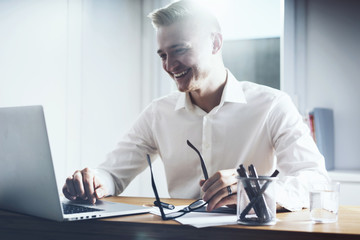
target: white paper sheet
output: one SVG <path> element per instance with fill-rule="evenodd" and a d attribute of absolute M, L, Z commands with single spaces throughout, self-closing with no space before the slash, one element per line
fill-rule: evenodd
<path fill-rule="evenodd" d="M 190 225 L 199 228 L 214 226 L 226 225 L 230 225 L 237 224 L 237 218 L 236 214 L 221 213 L 203 212 L 190 212 L 181 217 L 174 219 L 180 223 L 186 225 Z M 187 206 L 176 206 L 174 210 L 170 210 L 164 209 L 165 213 L 174 212 L 182 209 Z M 151 211 L 150 213 L 160 216 L 161 216 L 159 209 L 160 208 L 154 207 Z"/>

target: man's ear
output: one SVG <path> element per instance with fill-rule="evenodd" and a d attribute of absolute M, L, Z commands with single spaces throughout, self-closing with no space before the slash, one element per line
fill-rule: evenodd
<path fill-rule="evenodd" d="M 216 33 L 212 33 L 213 48 L 212 53 L 215 54 L 216 54 L 221 50 L 223 42 L 222 34 L 218 32 L 214 32 Z"/>

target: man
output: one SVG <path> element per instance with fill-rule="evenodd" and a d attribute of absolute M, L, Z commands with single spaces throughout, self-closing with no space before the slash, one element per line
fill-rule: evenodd
<path fill-rule="evenodd" d="M 223 42 L 220 27 L 215 17 L 188 1 L 178 1 L 149 15 L 157 31 L 158 51 L 164 69 L 175 82 L 179 91 L 154 101 L 144 110 L 132 128 L 113 152 L 108 155 L 107 160 L 94 171 L 87 168 L 68 177 L 63 188 L 64 195 L 71 200 L 78 198 L 87 199 L 92 202 L 107 195 L 120 194 L 134 177 L 147 167 L 146 154 L 159 155 L 164 164 L 170 197 L 178 198 L 202 198 L 209 202 L 207 208 L 210 211 L 221 206 L 236 204 L 237 180 L 237 167 L 241 164 L 247 166 L 252 164 L 257 168 L 259 175 L 269 175 L 276 169 L 280 170 L 279 180 L 276 184 L 278 193 L 277 206 L 291 210 L 297 210 L 308 206 L 308 189 L 310 180 L 319 181 L 327 179 L 324 161 L 309 133 L 309 129 L 303 122 L 301 117 L 288 96 L 284 93 L 274 89 L 248 82 L 239 82 L 223 64 L 221 50 Z M 196 153 L 185 144 L 187 140 L 197 147 L 202 153 L 210 178 L 204 181 L 199 159 Z"/>

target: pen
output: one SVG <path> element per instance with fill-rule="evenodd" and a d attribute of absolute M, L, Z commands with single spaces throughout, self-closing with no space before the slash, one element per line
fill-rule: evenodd
<path fill-rule="evenodd" d="M 175 206 L 171 204 L 165 203 L 160 201 L 161 206 L 164 208 L 172 210 L 176 207 Z M 154 205 L 156 206 L 160 206 L 158 204 L 158 201 L 154 201 Z"/>
<path fill-rule="evenodd" d="M 257 197 L 256 196 L 256 193 L 252 187 L 250 181 L 244 180 L 243 182 L 244 188 L 250 202 L 253 198 Z M 237 170 L 239 174 L 242 178 L 247 178 L 249 177 L 243 164 L 240 164 L 239 168 Z M 255 205 L 253 208 L 257 216 L 261 219 L 263 218 L 262 209 L 257 205 L 259 204 L 255 204 Z"/>
<path fill-rule="evenodd" d="M 265 215 L 264 218 L 264 220 L 266 220 L 270 218 L 267 205 L 264 197 L 261 193 L 260 196 L 260 201 L 254 204 L 258 204 L 258 207 L 261 208 L 261 213 Z M 258 175 L 255 167 L 254 167 L 252 163 L 248 168 L 251 177 L 258 178 Z M 258 195 L 258 192 L 261 190 L 259 181 L 255 181 L 255 186 L 254 193 L 255 191 Z"/>
<path fill-rule="evenodd" d="M 258 190 L 257 195 L 253 197 L 250 199 L 248 200 L 251 200 L 249 204 L 244 209 L 241 213 L 240 215 L 240 219 L 245 219 L 246 216 L 252 207 L 253 207 L 255 211 L 257 208 L 257 206 L 254 206 L 254 205 L 259 198 L 261 198 L 263 193 L 264 193 L 268 186 L 271 182 L 269 181 L 262 186 L 260 190 Z M 241 177 L 245 175 L 246 175 L 246 171 L 242 165 L 240 165 L 240 166 L 237 170 L 239 174 Z M 249 169 L 252 174 L 253 175 L 257 176 L 256 170 L 251 164 L 249 168 Z M 276 178 L 279 173 L 279 171 L 277 170 L 276 169 L 270 177 L 274 178 L 275 176 Z"/>

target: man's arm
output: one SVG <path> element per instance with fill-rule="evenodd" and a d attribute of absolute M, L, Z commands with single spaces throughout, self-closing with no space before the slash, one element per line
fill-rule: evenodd
<path fill-rule="evenodd" d="M 270 140 L 276 153 L 277 161 L 276 169 L 280 170 L 279 179 L 276 183 L 278 210 L 298 210 L 308 206 L 308 191 L 311 181 L 326 181 L 329 179 L 325 168 L 324 160 L 311 136 L 308 128 L 289 97 L 285 94 L 274 101 L 272 109 L 270 110 L 267 122 L 267 126 Z M 213 175 L 206 181 L 202 180 L 200 183 L 204 192 L 203 200 L 209 201 L 208 211 L 224 205 L 236 204 L 236 196 L 229 195 L 228 185 L 234 194 L 237 190 L 236 169 L 230 170 L 222 170 Z"/>
<path fill-rule="evenodd" d="M 304 207 L 308 207 L 309 204 L 308 193 L 309 188 L 312 182 L 328 181 L 329 179 L 325 166 L 324 158 L 319 151 L 313 139 L 310 134 L 310 130 L 303 120 L 301 116 L 288 95 L 284 94 L 275 102 L 273 107 L 269 114 L 269 118 L 267 125 L 269 132 L 269 137 L 274 147 L 277 159 L 277 164 L 276 168 L 280 171 L 279 180 L 275 183 L 276 187 L 277 197 L 279 205 L 289 210 L 293 211 L 300 210 Z"/>
<path fill-rule="evenodd" d="M 108 195 L 117 195 L 121 193 L 135 176 L 145 169 L 146 165 L 146 154 L 152 154 L 156 153 L 155 142 L 154 144 L 151 127 L 152 111 L 152 105 L 149 105 L 141 114 L 130 130 L 117 145 L 113 151 L 107 155 L 107 159 L 94 170 L 87 168 L 75 171 L 74 174 L 68 177 L 63 187 L 63 192 L 66 198 L 73 200 L 79 199 L 88 200 L 93 203 L 98 199 Z"/>

